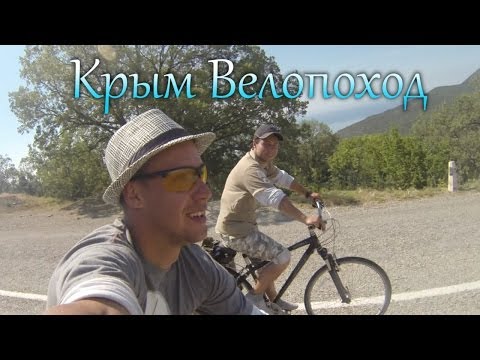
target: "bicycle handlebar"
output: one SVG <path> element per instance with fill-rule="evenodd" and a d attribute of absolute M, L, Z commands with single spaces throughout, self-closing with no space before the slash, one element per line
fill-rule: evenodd
<path fill-rule="evenodd" d="M 322 201 L 318 200 L 315 200 L 316 208 L 317 206 L 318 213 L 321 218 L 322 215 L 322 211 L 325 206 L 325 205 Z"/>
<path fill-rule="evenodd" d="M 322 219 L 322 212 L 325 206 L 325 205 L 322 201 L 315 199 L 313 206 L 317 208 L 318 214 Z M 308 227 L 311 231 L 312 230 L 316 227 L 312 225 L 308 225 Z"/>

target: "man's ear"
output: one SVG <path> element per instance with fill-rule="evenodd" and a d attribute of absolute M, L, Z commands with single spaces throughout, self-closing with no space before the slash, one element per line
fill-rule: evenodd
<path fill-rule="evenodd" d="M 124 188 L 122 192 L 124 201 L 127 207 L 138 209 L 136 208 L 142 208 L 143 206 L 143 198 L 140 187 L 140 186 L 141 185 L 134 181 L 129 181 L 124 187 Z"/>

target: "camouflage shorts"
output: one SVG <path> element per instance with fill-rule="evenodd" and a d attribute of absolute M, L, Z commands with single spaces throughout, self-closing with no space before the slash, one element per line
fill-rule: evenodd
<path fill-rule="evenodd" d="M 270 261 L 276 258 L 285 248 L 284 246 L 258 230 L 256 230 L 245 237 L 236 237 L 220 234 L 225 246 L 232 248 L 238 252 L 246 254 L 253 260 L 266 260 Z"/>

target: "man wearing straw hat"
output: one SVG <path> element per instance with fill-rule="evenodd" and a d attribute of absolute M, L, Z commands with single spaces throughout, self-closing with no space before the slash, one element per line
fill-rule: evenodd
<path fill-rule="evenodd" d="M 212 193 L 206 184 L 207 170 L 200 156 L 216 137 L 213 133 L 190 135 L 182 127 L 159 110 L 153 109 L 141 114 L 125 124 L 110 139 L 105 152 L 105 160 L 112 182 L 103 195 L 104 201 L 110 204 L 119 204 L 123 209 L 124 217 L 94 231 L 78 242 L 61 260 L 50 279 L 46 314 L 262 314 L 239 291 L 232 276 L 196 244 L 205 238 L 207 231 L 205 211 Z"/>

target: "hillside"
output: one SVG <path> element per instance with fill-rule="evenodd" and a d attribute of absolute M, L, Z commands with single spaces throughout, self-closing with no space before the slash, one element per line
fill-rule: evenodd
<path fill-rule="evenodd" d="M 340 130 L 336 134 L 343 138 L 362 135 L 387 132 L 390 128 L 394 127 L 398 128 L 401 134 L 408 134 L 413 124 L 423 111 L 421 99 L 414 99 L 408 106 L 407 111 L 403 111 L 403 104 L 379 114 L 373 115 Z M 471 93 L 479 88 L 478 84 L 480 80 L 480 68 L 466 79 L 463 83 L 456 85 L 438 87 L 431 90 L 428 95 L 427 111 L 433 111 L 443 104 L 447 104 L 451 102 L 457 97 L 461 95 Z"/>

